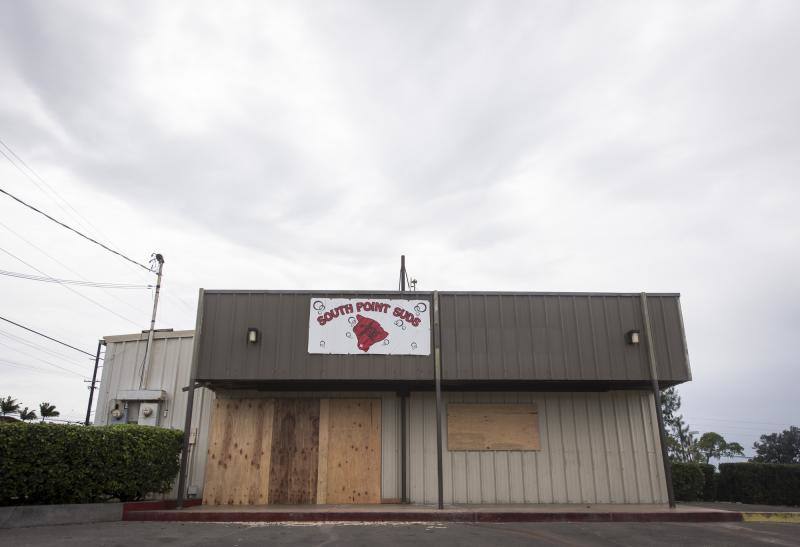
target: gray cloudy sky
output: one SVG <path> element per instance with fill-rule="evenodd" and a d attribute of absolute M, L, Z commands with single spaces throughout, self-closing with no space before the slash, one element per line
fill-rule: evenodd
<path fill-rule="evenodd" d="M 681 291 L 694 380 L 681 388 L 687 420 L 699 431 L 716 430 L 749 446 L 758 434 L 800 424 L 798 340 L 800 329 L 800 70 L 800 5 L 796 1 L 722 2 L 72 2 L 0 1 L 0 137 L 58 193 L 58 198 L 0 157 L 0 185 L 144 262 L 154 250 L 167 257 L 160 327 L 193 328 L 197 288 L 394 288 L 399 254 L 408 254 L 409 268 L 423 289 L 634 291 Z M 137 331 L 149 325 L 150 292 L 76 288 L 86 299 L 57 285 L 2 277 L 0 283 L 1 314 L 93 351 L 99 336 Z M 148 282 L 147 274 L 100 250 L 0 195 L 0 269 L 109 282 Z M 90 361 L 57 346 L 47 347 L 70 358 L 71 375 L 41 361 L 64 362 L 22 342 L 43 344 L 9 325 L 0 325 L 0 395 L 12 394 L 32 406 L 49 399 L 70 419 L 83 416 L 87 391 L 79 376 L 91 373 Z"/>

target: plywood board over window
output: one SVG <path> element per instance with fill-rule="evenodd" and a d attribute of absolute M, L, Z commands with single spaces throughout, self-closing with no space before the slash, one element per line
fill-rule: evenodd
<path fill-rule="evenodd" d="M 498 451 L 521 450 L 539 450 L 540 446 L 538 413 L 536 404 L 447 404 L 447 423 L 448 451 Z"/>

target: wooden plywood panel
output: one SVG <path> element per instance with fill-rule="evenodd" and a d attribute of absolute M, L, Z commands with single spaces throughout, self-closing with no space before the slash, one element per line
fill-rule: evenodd
<path fill-rule="evenodd" d="M 327 465 L 325 499 L 329 504 L 381 503 L 381 401 L 377 399 L 329 399 L 328 404 L 328 430 L 326 451 L 328 460 L 321 465 Z"/>
<path fill-rule="evenodd" d="M 269 502 L 276 504 L 296 504 L 317 503 L 317 482 L 320 404 L 319 399 L 276 399 L 273 426 L 273 439 L 270 465 Z"/>
<path fill-rule="evenodd" d="M 447 404 L 447 424 L 448 450 L 539 450 L 540 446 L 537 408 L 535 404 Z"/>
<path fill-rule="evenodd" d="M 319 433 L 319 459 L 317 485 L 317 504 L 323 504 L 327 503 L 327 471 L 329 435 L 330 422 L 329 418 L 330 408 L 330 399 L 321 399 L 320 404 Z"/>
<path fill-rule="evenodd" d="M 217 399 L 213 407 L 203 498 L 203 503 L 208 505 L 261 504 L 267 503 L 274 403 L 267 399 L 251 399 L 233 400 Z"/>

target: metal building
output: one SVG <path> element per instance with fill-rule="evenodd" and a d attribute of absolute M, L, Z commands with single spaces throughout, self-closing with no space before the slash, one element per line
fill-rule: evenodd
<path fill-rule="evenodd" d="M 669 496 L 653 390 L 691 380 L 678 294 L 255 291 L 201 291 L 191 361 L 188 349 L 189 332 L 157 336 L 145 389 L 163 390 L 160 426 L 189 428 L 178 495 L 201 496 L 206 504 L 323 503 L 667 503 Z M 119 403 L 119 394 L 140 380 L 143 336 L 109 338 L 96 424 Z M 185 385 L 195 394 L 187 413 Z"/>

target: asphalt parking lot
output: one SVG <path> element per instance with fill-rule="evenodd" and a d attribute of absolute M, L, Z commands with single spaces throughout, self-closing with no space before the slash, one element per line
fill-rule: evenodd
<path fill-rule="evenodd" d="M 700 545 L 706 546 L 749 545 L 800 545 L 800 524 L 732 523 L 699 524 L 687 523 L 507 523 L 485 524 L 441 523 L 365 523 L 317 524 L 266 523 L 252 524 L 228 523 L 194 523 L 116 522 L 106 523 L 38 527 L 0 530 L 0 545 L 16 546 L 132 546 L 155 545 L 194 546 L 318 545 L 369 545 L 436 545 L 440 547 L 463 545 L 500 545 L 507 547 L 526 545 L 581 546 Z"/>

